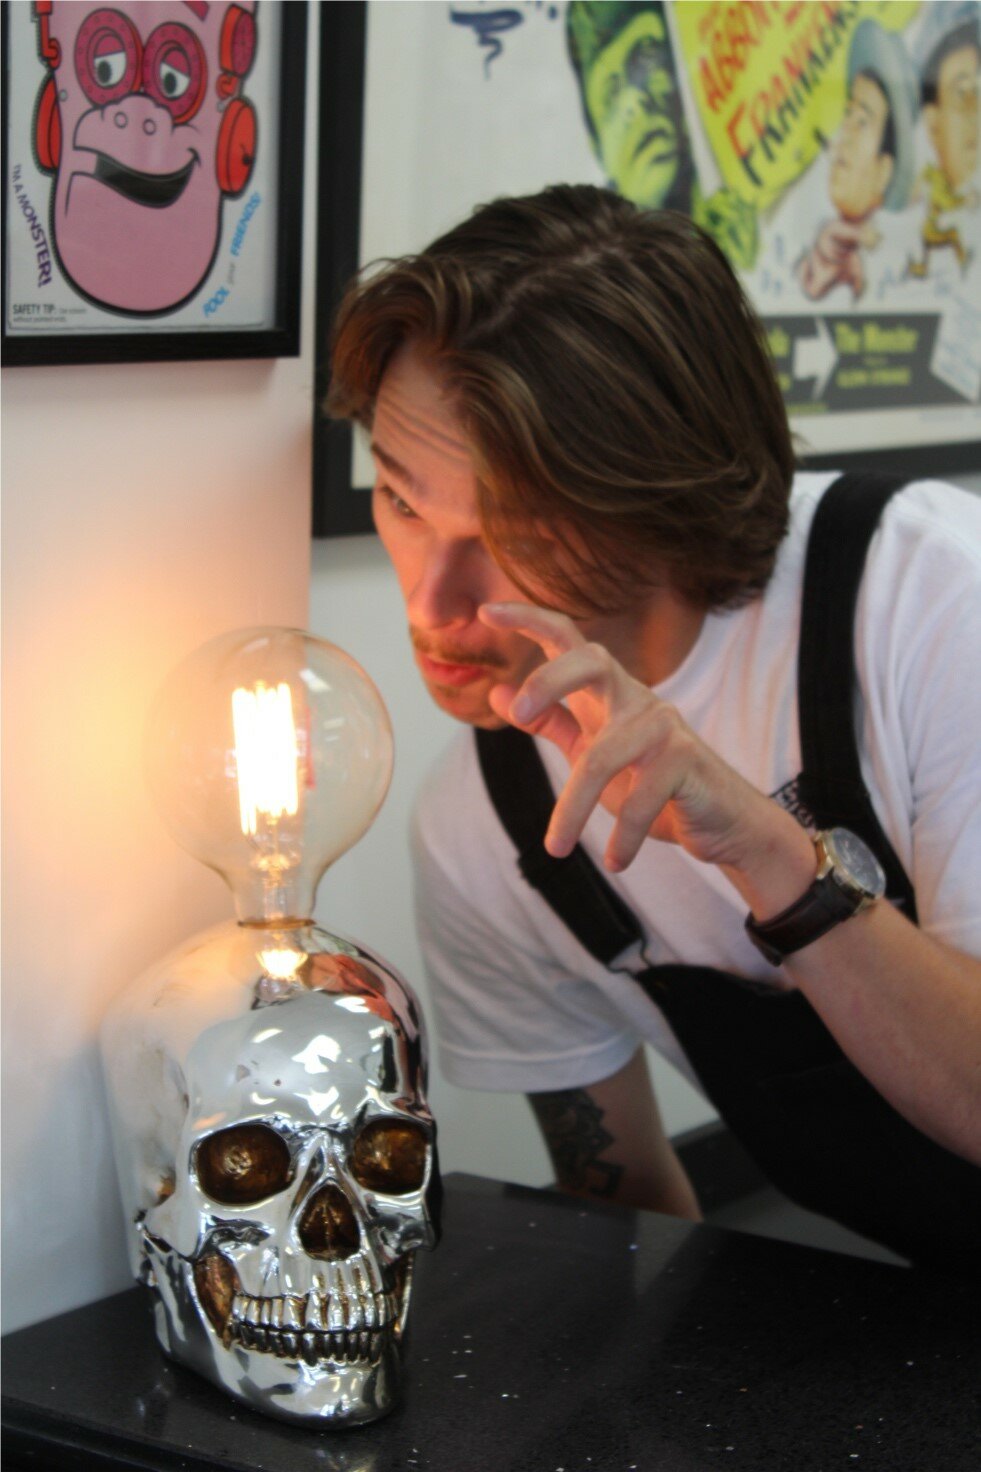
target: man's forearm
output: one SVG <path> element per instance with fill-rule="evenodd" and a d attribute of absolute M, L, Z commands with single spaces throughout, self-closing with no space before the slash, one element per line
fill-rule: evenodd
<path fill-rule="evenodd" d="M 579 1088 L 531 1094 L 529 1098 L 556 1173 L 556 1185 L 574 1194 L 616 1199 L 624 1177 L 624 1166 L 613 1159 L 604 1158 L 615 1139 L 603 1124 L 603 1112 L 585 1089 Z"/>
<path fill-rule="evenodd" d="M 786 958 L 781 970 L 808 998 L 846 1054 L 875 1087 L 908 1120 L 941 1145 L 981 1165 L 981 962 L 931 939 L 883 900 Z M 816 863 L 812 840 L 783 810 L 774 813 L 772 829 L 742 865 L 724 870 L 758 919 L 768 919 L 801 896 L 815 875 Z"/>
<path fill-rule="evenodd" d="M 604 1199 L 692 1219 L 701 1217 L 697 1199 L 685 1171 L 664 1132 L 642 1048 L 617 1074 L 585 1087 L 537 1093 L 528 1096 L 554 1166 L 559 1187 L 573 1194 Z"/>
<path fill-rule="evenodd" d="M 843 1050 L 880 1093 L 914 1125 L 943 1146 L 981 1165 L 981 963 L 925 935 L 884 900 L 787 958 L 784 968 L 821 1016 Z"/>

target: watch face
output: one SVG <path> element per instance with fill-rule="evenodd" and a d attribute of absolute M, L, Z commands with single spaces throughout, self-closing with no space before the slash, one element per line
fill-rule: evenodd
<path fill-rule="evenodd" d="M 879 896 L 885 892 L 885 874 L 876 857 L 862 839 L 847 829 L 838 827 L 831 830 L 824 837 L 835 865 L 846 872 L 839 877 L 848 880 L 858 888 L 871 895 Z"/>

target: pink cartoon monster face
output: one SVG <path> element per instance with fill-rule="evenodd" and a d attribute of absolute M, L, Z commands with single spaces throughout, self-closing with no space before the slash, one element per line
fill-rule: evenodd
<path fill-rule="evenodd" d="M 173 310 L 190 297 L 206 278 L 219 244 L 222 195 L 240 193 L 249 179 L 255 151 L 255 117 L 252 105 L 238 95 L 255 53 L 255 4 L 179 3 L 175 0 L 126 0 L 119 6 L 44 0 L 36 6 L 41 53 L 53 70 L 39 101 L 36 130 L 39 161 L 54 172 L 53 233 L 61 266 L 77 290 L 100 305 L 123 313 L 152 314 Z"/>

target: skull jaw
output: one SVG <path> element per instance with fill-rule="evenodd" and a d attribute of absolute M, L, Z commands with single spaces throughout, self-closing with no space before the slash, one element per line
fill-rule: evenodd
<path fill-rule="evenodd" d="M 191 1266 L 173 1252 L 151 1244 L 155 1331 L 163 1352 L 255 1410 L 295 1424 L 317 1425 L 323 1428 L 352 1426 L 377 1420 L 389 1413 L 398 1402 L 401 1382 L 401 1363 L 398 1342 L 391 1330 L 382 1335 L 380 1345 L 371 1360 L 342 1361 L 329 1357 L 308 1364 L 305 1358 L 277 1354 L 232 1341 L 226 1345 L 211 1324 L 196 1295 Z"/>

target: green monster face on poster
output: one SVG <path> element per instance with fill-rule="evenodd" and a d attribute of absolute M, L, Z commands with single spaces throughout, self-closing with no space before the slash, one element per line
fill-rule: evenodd
<path fill-rule="evenodd" d="M 585 64 L 581 73 L 585 112 L 605 171 L 619 192 L 636 203 L 654 208 L 673 205 L 688 209 L 693 178 L 689 144 L 661 5 L 574 3 L 569 14 L 570 34 L 584 45 L 580 54 Z"/>
<path fill-rule="evenodd" d="M 569 54 L 579 82 L 585 118 L 596 152 L 611 184 L 621 195 L 644 208 L 674 208 L 693 215 L 738 266 L 751 267 L 757 250 L 756 213 L 730 190 L 720 190 L 708 200 L 701 194 L 696 177 L 664 7 L 655 0 L 570 0 L 566 19 Z"/>

